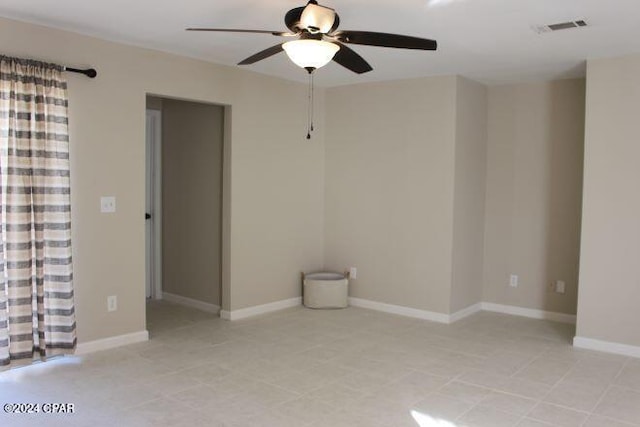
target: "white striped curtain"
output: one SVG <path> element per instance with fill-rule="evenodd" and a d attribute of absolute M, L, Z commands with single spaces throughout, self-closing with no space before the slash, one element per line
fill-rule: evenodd
<path fill-rule="evenodd" d="M 71 243 L 69 145 L 67 107 L 67 86 L 60 66 L 33 61 L 0 56 L 0 147 L 1 205 L 2 225 L 0 232 L 0 364 L 5 365 L 14 360 L 61 353 L 74 349 L 76 344 L 76 333 L 73 297 Z"/>

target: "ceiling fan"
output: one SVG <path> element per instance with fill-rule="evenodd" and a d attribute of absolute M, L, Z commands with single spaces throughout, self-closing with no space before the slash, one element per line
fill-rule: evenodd
<path fill-rule="evenodd" d="M 288 11 L 284 18 L 285 25 L 290 30 L 285 32 L 261 30 L 209 28 L 188 28 L 187 31 L 199 31 L 271 34 L 275 36 L 297 38 L 294 40 L 278 44 L 257 53 L 241 61 L 238 65 L 248 65 L 270 57 L 284 50 L 291 60 L 297 65 L 307 70 L 310 74 L 317 69 L 327 64 L 331 60 L 356 73 L 360 74 L 368 72 L 373 69 L 361 56 L 345 44 L 352 44 L 396 48 L 423 50 L 437 50 L 437 42 L 433 40 L 402 35 L 376 32 L 337 30 L 341 20 L 334 9 L 319 5 L 316 0 L 309 0 L 306 6 L 294 8 Z"/>

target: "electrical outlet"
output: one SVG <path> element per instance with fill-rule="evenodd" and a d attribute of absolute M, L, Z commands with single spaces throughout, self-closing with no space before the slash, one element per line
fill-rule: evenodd
<path fill-rule="evenodd" d="M 555 292 L 561 294 L 565 294 L 566 290 L 566 285 L 564 281 L 559 280 L 555 282 Z"/>
<path fill-rule="evenodd" d="M 100 198 L 101 206 L 101 213 L 115 213 L 116 211 L 116 198 L 112 196 L 105 196 Z"/>
<path fill-rule="evenodd" d="M 351 267 L 349 270 L 349 278 L 352 279 L 356 279 L 357 277 L 357 268 L 355 267 Z"/>
<path fill-rule="evenodd" d="M 107 299 L 107 306 L 108 312 L 112 312 L 117 310 L 117 296 L 109 296 Z"/>
<path fill-rule="evenodd" d="M 518 275 L 512 274 L 510 275 L 509 286 L 514 287 L 518 287 Z"/>

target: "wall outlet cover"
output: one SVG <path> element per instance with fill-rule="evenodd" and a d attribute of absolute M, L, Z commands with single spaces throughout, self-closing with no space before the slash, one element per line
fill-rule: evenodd
<path fill-rule="evenodd" d="M 117 296 L 109 296 L 107 299 L 107 310 L 110 312 L 116 311 L 117 309 Z"/>
<path fill-rule="evenodd" d="M 512 274 L 511 276 L 510 274 L 509 286 L 513 287 L 517 287 L 518 285 L 518 276 L 514 274 Z"/>
<path fill-rule="evenodd" d="M 356 279 L 357 277 L 357 268 L 355 267 L 351 267 L 349 270 L 349 278 L 352 279 Z"/>
<path fill-rule="evenodd" d="M 104 196 L 100 198 L 101 208 L 101 213 L 115 213 L 116 211 L 116 198 L 113 196 Z"/>

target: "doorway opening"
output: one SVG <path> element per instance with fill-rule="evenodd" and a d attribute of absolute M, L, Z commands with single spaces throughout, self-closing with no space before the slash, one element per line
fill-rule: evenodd
<path fill-rule="evenodd" d="M 146 196 L 145 207 L 146 267 L 145 295 L 147 302 L 147 328 L 152 334 L 168 328 L 181 326 L 188 322 L 206 317 L 218 316 L 222 305 L 223 252 L 223 177 L 226 113 L 225 106 L 148 95 L 146 101 Z"/>

